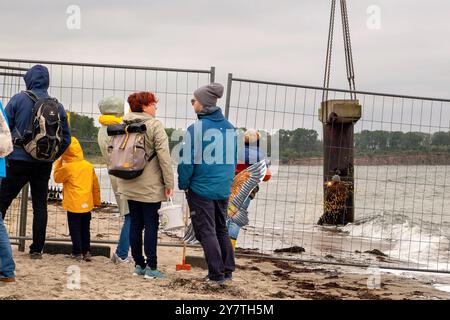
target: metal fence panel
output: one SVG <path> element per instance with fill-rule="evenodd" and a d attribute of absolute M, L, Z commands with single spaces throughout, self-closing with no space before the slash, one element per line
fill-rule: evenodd
<path fill-rule="evenodd" d="M 450 137 L 450 100 L 356 91 L 363 108 L 362 118 L 355 125 L 355 222 L 346 226 L 320 226 L 316 224 L 323 211 L 323 183 L 322 124 L 318 118 L 318 109 L 321 103 L 323 88 L 235 78 L 230 73 L 228 81 L 228 98 L 226 112 L 230 121 L 240 128 L 255 128 L 271 132 L 278 131 L 279 151 L 272 160 L 280 159 L 273 177 L 269 182 L 261 184 L 259 192 L 250 207 L 250 223 L 238 240 L 237 246 L 254 249 L 258 252 L 297 259 L 331 263 L 419 270 L 449 272 L 450 236 L 450 147 L 449 139 L 442 145 L 431 144 L 428 140 L 439 131 Z M 417 148 L 410 150 L 405 147 L 394 149 L 395 137 L 399 132 L 403 132 L 405 141 L 421 138 L 424 142 Z M 367 136 L 373 138 L 376 134 L 388 136 L 390 142 L 385 147 L 374 144 L 373 149 L 368 148 L 372 142 L 360 140 Z M 329 89 L 329 99 L 350 99 L 350 90 Z M 303 248 L 305 252 L 297 254 L 275 254 L 274 250 L 295 247 Z M 306 133 L 317 134 L 318 149 L 309 148 Z M 298 142 L 288 150 L 283 139 Z"/>
<path fill-rule="evenodd" d="M 0 99 L 4 108 L 12 95 L 20 90 L 21 84 L 21 79 L 27 69 L 18 67 L 8 66 L 0 66 Z M 15 237 L 19 236 L 20 224 L 19 212 L 22 205 L 22 194 L 20 194 L 17 199 L 12 202 L 9 212 L 14 214 L 7 214 L 5 218 L 5 222 L 9 235 Z"/>
<path fill-rule="evenodd" d="M 49 69 L 50 77 L 49 94 L 57 98 L 64 106 L 67 111 L 92 118 L 95 125 L 99 126 L 98 117 L 100 113 L 98 109 L 98 102 L 105 97 L 114 95 L 122 98 L 126 101 L 129 94 L 133 92 L 146 90 L 154 92 L 159 100 L 158 118 L 162 120 L 166 128 L 185 128 L 196 119 L 190 100 L 193 92 L 198 87 L 209 83 L 215 79 L 215 67 L 208 70 L 181 69 L 139 66 L 115 65 L 49 61 L 10 59 L 0 58 L 0 93 L 2 102 L 5 107 L 12 96 L 21 90 L 25 90 L 25 84 L 22 78 L 25 72 L 34 64 L 43 64 Z M 106 207 L 93 215 L 91 225 L 92 241 L 102 243 L 113 243 L 117 241 L 123 222 L 114 204 L 115 200 L 109 181 L 105 164 L 101 157 L 96 157 L 88 160 L 94 161 L 101 188 L 101 195 Z M 31 201 L 27 201 L 28 206 L 22 207 L 22 213 L 26 208 L 28 212 L 28 223 L 22 226 L 27 228 L 20 231 L 21 196 L 11 206 L 6 216 L 6 224 L 12 239 L 20 239 L 23 250 L 24 239 L 29 239 L 31 235 Z M 66 213 L 58 202 L 50 201 L 48 208 L 48 217 L 47 238 L 70 241 Z M 51 178 L 50 185 L 50 198 L 58 198 L 61 185 L 56 185 Z M 90 139 L 81 141 L 84 146 L 88 145 L 97 146 L 97 138 Z M 181 201 L 183 195 L 179 192 L 175 195 L 176 201 Z"/>
<path fill-rule="evenodd" d="M 324 263 L 432 271 L 449 272 L 450 232 L 450 176 L 447 172 L 450 164 L 449 147 L 445 144 L 433 144 L 431 140 L 437 132 L 448 133 L 450 129 L 450 100 L 357 91 L 357 96 L 363 107 L 362 119 L 355 124 L 355 223 L 342 227 L 318 227 L 317 222 L 323 211 L 323 178 L 321 149 L 307 143 L 311 138 L 320 144 L 322 137 L 322 123 L 317 119 L 323 88 L 318 87 L 233 78 L 229 75 L 225 114 L 237 127 L 263 129 L 271 132 L 280 149 L 271 153 L 274 175 L 269 182 L 261 184 L 261 189 L 250 207 L 250 224 L 241 232 L 237 246 L 251 250 L 252 256 L 312 261 Z M 190 96 L 196 88 L 214 80 L 215 69 L 207 70 L 176 69 L 9 59 L 0 59 L 0 93 L 4 106 L 16 92 L 25 89 L 21 75 L 33 64 L 40 63 L 49 67 L 51 81 L 49 92 L 63 103 L 66 109 L 93 118 L 96 125 L 99 114 L 97 104 L 104 96 L 117 95 L 125 99 L 133 91 L 148 90 L 155 92 L 160 100 L 159 116 L 167 128 L 185 128 L 196 119 L 190 103 Z M 118 238 L 122 222 L 114 207 L 95 213 L 92 223 L 92 241 L 99 243 L 114 243 Z M 65 213 L 59 205 L 50 203 L 47 238 L 69 241 Z M 31 217 L 26 225 L 26 232 L 20 233 L 20 196 L 12 205 L 6 217 L 7 228 L 14 239 L 29 239 L 31 232 Z M 104 163 L 97 163 L 96 168 L 102 187 L 102 199 L 107 202 L 114 202 Z M 394 139 L 400 131 L 407 142 L 413 144 L 422 141 L 418 149 L 403 148 L 396 154 L 393 150 Z M 350 97 L 349 90 L 329 89 L 329 99 L 345 99 Z M 304 253 L 276 253 L 275 250 L 292 247 L 304 248 Z M 388 134 L 388 141 L 383 146 L 383 134 Z M 178 192 L 175 199 L 181 201 L 183 195 Z M 161 245 L 179 245 L 178 241 Z M 84 143 L 97 144 L 96 139 Z M 374 143 L 374 133 L 380 133 Z M 28 212 L 33 212 L 28 201 Z"/>

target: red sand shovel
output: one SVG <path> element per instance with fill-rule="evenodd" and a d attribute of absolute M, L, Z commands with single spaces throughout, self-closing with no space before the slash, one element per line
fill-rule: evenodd
<path fill-rule="evenodd" d="M 186 243 L 187 242 L 183 241 L 183 250 L 182 263 L 176 265 L 176 269 L 177 271 L 184 270 L 191 270 L 191 266 L 190 264 L 186 264 Z M 184 212 L 184 216 L 185 230 L 184 234 L 186 234 L 188 221 L 189 212 L 189 208 L 187 203 L 186 203 Z"/>

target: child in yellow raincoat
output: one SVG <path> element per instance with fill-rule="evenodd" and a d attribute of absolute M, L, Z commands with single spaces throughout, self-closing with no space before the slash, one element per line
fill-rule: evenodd
<path fill-rule="evenodd" d="M 69 229 L 73 247 L 71 258 L 78 260 L 90 261 L 90 230 L 91 210 L 95 207 L 101 204 L 99 183 L 93 165 L 84 159 L 83 152 L 80 143 L 76 138 L 72 137 L 71 143 L 60 159 L 57 160 L 54 165 L 54 179 L 56 183 L 63 183 L 63 197 L 62 206 L 67 212 Z"/>

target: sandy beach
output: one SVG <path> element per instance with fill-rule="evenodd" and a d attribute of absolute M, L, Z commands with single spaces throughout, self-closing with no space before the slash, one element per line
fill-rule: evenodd
<path fill-rule="evenodd" d="M 323 263 L 289 262 L 278 260 L 259 259 L 239 256 L 236 261 L 237 267 L 233 281 L 219 288 L 206 283 L 202 280 L 207 271 L 199 267 L 194 267 L 189 271 L 175 271 L 175 265 L 181 262 L 183 248 L 177 247 L 159 246 L 158 251 L 159 268 L 169 276 L 163 280 L 149 280 L 132 276 L 134 265 L 115 265 L 108 258 L 101 256 L 94 257 L 92 262 L 76 262 L 61 255 L 53 255 L 45 254 L 43 260 L 30 260 L 27 254 L 17 251 L 17 246 L 12 246 L 17 267 L 17 280 L 15 284 L 0 286 L 0 299 L 161 299 L 212 299 L 216 300 L 243 299 L 323 299 L 327 300 L 348 299 L 450 299 L 450 276 L 443 274 L 404 272 L 341 266 Z M 113 216 L 107 207 L 95 213 L 91 228 L 92 240 L 117 240 L 122 219 Z M 48 236 L 68 238 L 66 214 L 59 205 L 49 204 L 49 215 Z M 317 245 L 322 246 L 320 252 L 330 251 L 338 255 L 338 248 L 333 247 L 337 239 L 324 237 Z M 359 257 L 364 262 L 375 262 L 379 257 L 364 253 L 343 261 L 348 263 Z M 181 243 L 179 238 L 162 233 L 159 236 L 159 243 Z M 14 234 L 17 227 L 16 218 L 13 214 L 6 217 L 10 234 Z M 188 256 L 202 257 L 202 250 L 198 248 L 187 248 Z M 27 227 L 27 234 L 31 235 L 31 220 Z M 80 277 L 72 276 L 72 271 L 79 272 Z M 378 243 L 376 246 L 383 249 Z M 13 209 L 11 213 L 18 212 Z"/>
<path fill-rule="evenodd" d="M 125 265 L 115 265 L 106 257 L 95 256 L 92 262 L 76 262 L 61 255 L 44 255 L 43 260 L 30 260 L 27 255 L 13 249 L 17 267 L 17 283 L 0 286 L 0 300 L 33 299 L 85 299 L 89 300 L 102 299 L 212 299 L 217 300 L 240 299 L 323 299 L 327 300 L 352 299 L 450 299 L 450 293 L 436 289 L 450 287 L 450 278 L 444 275 L 428 274 L 397 273 L 392 274 L 381 272 L 377 281 L 371 282 L 371 275 L 366 269 L 318 264 L 293 263 L 237 257 L 237 267 L 233 281 L 221 287 L 211 286 L 203 281 L 206 271 L 196 266 L 189 271 L 175 271 L 175 265 L 181 261 L 182 248 L 159 247 L 159 266 L 169 276 L 163 280 L 148 280 L 132 275 L 133 266 L 129 264 Z M 201 250 L 188 248 L 188 256 L 202 256 Z M 71 270 L 79 270 L 80 278 L 79 287 L 77 280 L 70 274 Z"/>

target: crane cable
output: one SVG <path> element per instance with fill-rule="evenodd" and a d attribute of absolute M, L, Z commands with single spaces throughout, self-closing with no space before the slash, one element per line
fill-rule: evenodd
<path fill-rule="evenodd" d="M 344 43 L 346 62 L 347 74 L 347 78 L 349 83 L 349 87 L 351 91 L 356 91 L 355 84 L 355 76 L 353 60 L 352 51 L 349 22 L 347 9 L 346 0 L 341 0 L 341 9 L 342 19 L 344 34 Z M 355 92 L 352 92 L 351 95 L 353 99 L 356 99 L 356 95 Z"/>
<path fill-rule="evenodd" d="M 346 0 L 340 0 L 341 8 L 341 16 L 343 32 L 344 44 L 345 57 L 347 77 L 348 82 L 351 93 L 350 94 L 351 99 L 356 99 L 355 86 L 355 76 L 350 35 L 350 31 Z M 329 29 L 326 60 L 325 69 L 322 102 L 328 100 L 328 91 L 330 79 L 331 69 L 332 56 L 333 42 L 335 18 L 336 6 L 336 0 L 331 0 L 331 8 Z"/>

